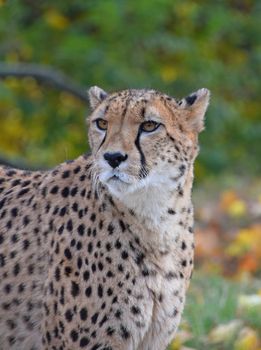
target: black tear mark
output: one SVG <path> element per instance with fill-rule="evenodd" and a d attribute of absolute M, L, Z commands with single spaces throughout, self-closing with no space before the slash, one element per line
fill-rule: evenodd
<path fill-rule="evenodd" d="M 106 131 L 103 139 L 97 151 L 98 152 L 104 143 L 107 135 L 107 131 Z"/>
<path fill-rule="evenodd" d="M 197 95 L 196 94 L 192 94 L 192 95 L 187 96 L 185 99 L 187 103 L 187 104 L 191 106 L 195 101 L 197 99 Z"/>
<path fill-rule="evenodd" d="M 139 173 L 139 177 L 140 179 L 145 178 L 148 174 L 149 172 L 146 165 L 146 160 L 143 152 L 140 145 L 140 136 L 142 132 L 141 128 L 140 127 L 137 136 L 135 140 L 135 144 L 140 154 L 141 168 Z"/>

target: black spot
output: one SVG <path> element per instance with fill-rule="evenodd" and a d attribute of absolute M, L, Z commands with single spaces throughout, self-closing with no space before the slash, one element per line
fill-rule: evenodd
<path fill-rule="evenodd" d="M 175 215 L 176 213 L 173 209 L 169 208 L 168 210 L 168 214 Z"/>
<path fill-rule="evenodd" d="M 70 195 L 73 196 L 75 196 L 77 194 L 78 190 L 78 188 L 77 187 L 73 187 L 75 188 L 71 189 Z"/>
<path fill-rule="evenodd" d="M 93 223 L 96 219 L 96 214 L 94 213 L 92 213 L 90 217 L 90 219 Z"/>
<path fill-rule="evenodd" d="M 91 242 L 89 242 L 88 247 L 88 252 L 91 253 L 92 253 L 93 249 L 93 243 Z"/>
<path fill-rule="evenodd" d="M 18 192 L 17 197 L 18 198 L 29 192 L 30 189 L 29 188 L 26 188 L 22 189 L 22 190 Z"/>
<path fill-rule="evenodd" d="M 95 313 L 91 318 L 92 323 L 95 324 L 96 324 L 99 314 L 100 313 Z"/>
<path fill-rule="evenodd" d="M 112 278 L 115 277 L 114 273 L 111 273 L 113 272 L 109 270 L 106 275 L 108 278 Z"/>
<path fill-rule="evenodd" d="M 142 274 L 144 277 L 149 276 L 149 270 L 146 268 L 145 268 L 142 270 Z"/>
<path fill-rule="evenodd" d="M 26 239 L 23 241 L 23 249 L 26 250 L 28 249 L 30 245 L 30 241 Z"/>
<path fill-rule="evenodd" d="M 86 176 L 85 175 L 81 175 L 79 178 L 79 179 L 81 182 L 85 180 L 86 178 Z"/>
<path fill-rule="evenodd" d="M 11 210 L 11 214 L 14 218 L 15 217 L 18 215 L 18 209 L 16 208 L 12 208 Z"/>
<path fill-rule="evenodd" d="M 80 316 L 81 320 L 85 321 L 87 319 L 88 315 L 87 309 L 84 307 L 80 310 Z"/>
<path fill-rule="evenodd" d="M 127 251 L 122 251 L 121 255 L 122 259 L 126 260 L 128 257 L 128 255 Z"/>
<path fill-rule="evenodd" d="M 112 262 L 112 258 L 109 256 L 108 257 L 107 255 L 106 260 L 110 265 Z"/>
<path fill-rule="evenodd" d="M 13 269 L 13 273 L 15 277 L 16 276 L 18 275 L 20 271 L 20 267 L 19 263 L 16 263 Z"/>
<path fill-rule="evenodd" d="M 73 342 L 76 342 L 78 339 L 78 333 L 74 330 L 72 330 L 70 334 L 70 336 Z"/>
<path fill-rule="evenodd" d="M 165 277 L 168 281 L 169 280 L 176 278 L 177 278 L 177 276 L 175 272 L 171 271 L 169 272 L 165 275 Z"/>
<path fill-rule="evenodd" d="M 51 194 L 57 194 L 59 189 L 59 188 L 57 185 L 53 187 L 52 188 L 50 191 Z"/>
<path fill-rule="evenodd" d="M 109 320 L 108 319 L 107 315 L 104 315 L 104 316 L 100 322 L 99 323 L 99 327 L 102 327 L 104 323 L 105 323 Z"/>
<path fill-rule="evenodd" d="M 106 330 L 106 332 L 108 336 L 112 336 L 115 332 L 115 329 L 111 327 L 108 327 Z"/>
<path fill-rule="evenodd" d="M 114 226 L 110 223 L 107 228 L 107 229 L 109 233 L 109 235 L 112 235 L 114 231 L 115 227 L 114 229 Z"/>
<path fill-rule="evenodd" d="M 65 317 L 68 322 L 71 322 L 73 317 L 73 314 L 71 310 L 69 308 L 65 313 Z"/>
<path fill-rule="evenodd" d="M 144 253 L 140 252 L 136 255 L 135 261 L 137 265 L 140 265 L 143 261 L 145 257 Z"/>
<path fill-rule="evenodd" d="M 88 280 L 90 276 L 90 272 L 87 270 L 86 271 L 85 270 L 83 274 L 83 278 L 85 281 L 89 281 Z"/>
<path fill-rule="evenodd" d="M 70 176 L 70 172 L 71 171 L 67 170 L 63 172 L 62 177 L 63 179 L 64 177 L 64 179 L 69 177 Z"/>
<path fill-rule="evenodd" d="M 90 341 L 89 338 L 85 337 L 82 337 L 80 341 L 80 347 L 84 347 L 88 345 Z"/>
<path fill-rule="evenodd" d="M 85 225 L 84 224 L 80 224 L 77 229 L 79 235 L 82 236 L 84 235 L 85 229 Z"/>
<path fill-rule="evenodd" d="M 119 223 L 122 231 L 123 233 L 126 229 L 126 227 L 123 221 L 121 220 L 119 220 Z"/>
<path fill-rule="evenodd" d="M 60 268 L 57 266 L 55 270 L 55 277 L 56 281 L 59 281 L 61 276 L 60 272 Z"/>
<path fill-rule="evenodd" d="M 22 283 L 20 284 L 19 284 L 18 288 L 18 292 L 21 293 L 23 293 L 25 289 L 25 285 Z"/>
<path fill-rule="evenodd" d="M 19 185 L 21 181 L 20 179 L 15 179 L 17 180 L 12 181 L 12 184 L 11 182 L 12 187 L 15 186 Z M 0 183 L 1 185 L 1 180 Z"/>
<path fill-rule="evenodd" d="M 80 257 L 78 257 L 77 262 L 77 266 L 79 270 L 81 269 L 82 265 L 82 258 Z"/>
<path fill-rule="evenodd" d="M 80 294 L 80 290 L 79 286 L 76 282 L 72 281 L 71 284 L 71 295 L 74 297 L 78 296 Z"/>
<path fill-rule="evenodd" d="M 122 245 L 120 241 L 119 240 L 118 238 L 115 243 L 115 247 L 118 249 L 120 249 Z"/>
<path fill-rule="evenodd" d="M 184 191 L 180 188 L 178 190 L 178 194 L 181 198 L 184 194 Z"/>
<path fill-rule="evenodd" d="M 94 262 L 91 266 L 91 267 L 93 274 L 96 270 L 96 265 Z"/>
<path fill-rule="evenodd" d="M 141 312 L 140 308 L 136 306 L 132 306 L 131 308 L 131 312 L 135 315 L 142 313 Z"/>
<path fill-rule="evenodd" d="M 7 320 L 7 322 L 6 322 L 10 330 L 12 330 L 16 328 L 16 323 L 12 320 Z"/>
<path fill-rule="evenodd" d="M 71 249 L 67 248 L 64 250 L 64 254 L 67 259 L 70 260 L 72 259 L 72 255 L 70 250 Z"/>
<path fill-rule="evenodd" d="M 128 339 L 130 337 L 130 333 L 129 332 L 125 326 L 121 325 L 120 328 L 120 334 L 123 339 Z"/>
<path fill-rule="evenodd" d="M 118 264 L 118 270 L 119 272 L 123 272 L 124 270 L 124 268 L 122 264 Z"/>
<path fill-rule="evenodd" d="M 61 193 L 64 198 L 68 197 L 69 193 L 69 189 L 70 188 L 66 187 L 62 189 Z"/>
<path fill-rule="evenodd" d="M 118 309 L 115 313 L 115 317 L 118 319 L 120 319 L 122 315 L 122 311 Z"/>
<path fill-rule="evenodd" d="M 109 252 L 112 248 L 111 243 L 107 242 L 106 245 L 107 252 L 108 250 Z"/>
<path fill-rule="evenodd" d="M 188 266 L 187 265 L 187 261 L 186 260 L 182 260 L 181 265 L 184 267 Z"/>
<path fill-rule="evenodd" d="M 101 272 L 102 271 L 104 267 L 102 263 L 100 262 L 98 262 L 98 268 Z"/>
<path fill-rule="evenodd" d="M 67 223 L 67 230 L 71 232 L 73 229 L 73 224 L 71 219 L 69 219 Z"/>
<path fill-rule="evenodd" d="M 185 242 L 186 241 L 182 241 L 181 249 L 184 250 L 188 247 L 187 246 Z"/>
<path fill-rule="evenodd" d="M 178 313 L 178 310 L 175 308 L 174 307 L 173 313 L 173 317 L 176 317 Z"/>
<path fill-rule="evenodd" d="M 103 288 L 101 284 L 99 284 L 98 287 L 97 292 L 99 297 L 102 298 L 103 296 Z"/>
<path fill-rule="evenodd" d="M 70 266 L 66 266 L 65 269 L 65 274 L 68 278 L 72 272 L 72 268 Z"/>
<path fill-rule="evenodd" d="M 62 207 L 59 214 L 60 216 L 64 216 L 66 213 L 67 209 L 66 205 L 65 207 Z"/>
<path fill-rule="evenodd" d="M 11 284 L 7 284 L 4 286 L 4 290 L 6 294 L 9 294 L 11 292 L 12 288 Z"/>
<path fill-rule="evenodd" d="M 107 293 L 108 296 L 111 296 L 113 294 L 113 290 L 110 288 L 108 288 Z"/>
<path fill-rule="evenodd" d="M 90 297 L 92 293 L 92 287 L 90 286 L 88 287 L 87 287 L 85 291 L 85 295 L 88 297 Z"/>
<path fill-rule="evenodd" d="M 81 168 L 82 167 L 78 166 L 73 170 L 74 174 L 76 174 L 80 172 Z"/>
<path fill-rule="evenodd" d="M 2 209 L 6 201 L 6 198 L 3 198 L 0 202 L 0 209 Z"/>

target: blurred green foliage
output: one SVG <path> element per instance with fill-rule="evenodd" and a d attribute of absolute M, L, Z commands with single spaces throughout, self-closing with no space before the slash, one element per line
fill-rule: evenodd
<path fill-rule="evenodd" d="M 260 15 L 261 3 L 257 0 L 220 0 L 216 1 L 152 0 L 127 1 L 121 0 L 78 0 L 70 1 L 0 0 L 0 62 L 32 62 L 50 65 L 64 72 L 75 81 L 87 88 L 92 85 L 98 85 L 110 91 L 119 89 L 147 87 L 164 91 L 176 97 L 182 97 L 199 88 L 206 87 L 212 91 L 212 98 L 206 122 L 206 130 L 201 136 L 201 152 L 196 169 L 198 177 L 202 177 L 221 172 L 233 172 L 240 175 L 260 173 L 261 146 L 260 97 Z M 20 80 L 9 78 L 0 82 L 0 151 L 10 158 L 21 157 L 33 165 L 50 166 L 84 152 L 87 148 L 87 138 L 83 126 L 87 110 L 84 104 L 66 93 L 40 85 L 35 80 L 28 78 Z"/>

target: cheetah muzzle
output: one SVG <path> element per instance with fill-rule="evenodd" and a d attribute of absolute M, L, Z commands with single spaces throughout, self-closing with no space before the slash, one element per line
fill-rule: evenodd
<path fill-rule="evenodd" d="M 164 350 L 175 335 L 185 303 L 185 295 L 191 276 L 193 265 L 193 209 L 191 201 L 191 190 L 193 179 L 193 164 L 198 152 L 198 135 L 204 126 L 204 116 L 209 102 L 209 90 L 202 89 L 179 101 L 171 97 L 153 90 L 129 90 L 108 94 L 98 87 L 92 87 L 89 91 L 92 112 L 87 121 L 92 153 L 62 164 L 50 171 L 40 172 L 31 172 L 1 167 L 0 172 L 0 349 L 28 350 L 48 349 L 57 350 L 81 349 L 100 350 Z"/>

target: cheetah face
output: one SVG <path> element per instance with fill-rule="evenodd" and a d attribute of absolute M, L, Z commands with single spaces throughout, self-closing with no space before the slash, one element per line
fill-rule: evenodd
<path fill-rule="evenodd" d="M 202 89 L 179 101 L 153 90 L 127 90 L 109 95 L 98 87 L 93 87 L 89 90 L 90 102 L 93 112 L 88 120 L 89 126 L 89 140 L 95 160 L 94 172 L 97 179 L 108 187 L 110 192 L 120 198 L 128 193 L 139 191 L 149 191 L 151 187 L 156 187 L 160 190 L 165 186 L 170 190 L 182 185 L 190 171 L 198 151 L 197 142 L 198 133 L 203 129 L 203 118 L 208 105 L 209 93 L 208 89 Z"/>

